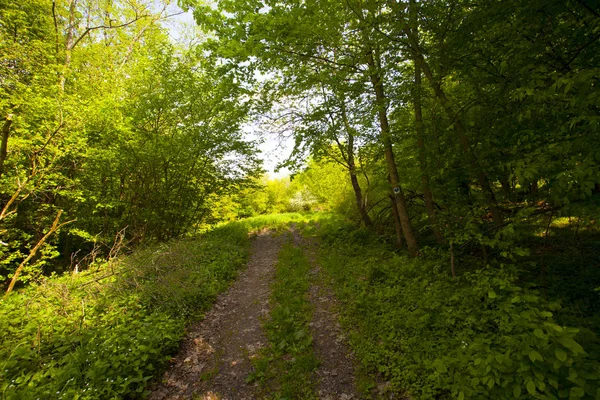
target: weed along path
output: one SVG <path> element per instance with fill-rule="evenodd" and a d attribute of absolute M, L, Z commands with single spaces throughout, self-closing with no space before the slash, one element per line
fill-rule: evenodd
<path fill-rule="evenodd" d="M 246 380 L 252 369 L 251 360 L 261 348 L 266 345 L 266 339 L 261 326 L 262 317 L 268 315 L 270 286 L 274 276 L 274 266 L 284 238 L 267 232 L 258 235 L 253 241 L 251 256 L 246 270 L 241 273 L 237 280 L 228 291 L 220 295 L 212 309 L 206 314 L 204 320 L 189 329 L 189 333 L 183 341 L 180 353 L 176 356 L 170 369 L 165 373 L 160 384 L 150 395 L 149 400 L 200 399 L 254 399 L 255 384 L 248 384 Z"/>

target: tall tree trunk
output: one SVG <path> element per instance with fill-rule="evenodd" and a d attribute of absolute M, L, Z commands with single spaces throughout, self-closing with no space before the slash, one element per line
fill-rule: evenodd
<path fill-rule="evenodd" d="M 69 24 L 67 28 L 67 32 L 65 42 L 65 54 L 63 62 L 63 68 L 61 72 L 59 81 L 61 93 L 64 93 L 67 72 L 71 64 L 73 45 L 75 38 L 75 27 L 77 4 L 78 0 L 71 0 L 69 7 Z"/>
<path fill-rule="evenodd" d="M 8 142 L 12 123 L 12 115 L 8 114 L 5 119 L 2 130 L 2 134 L 0 144 L 0 178 L 4 172 L 4 163 L 6 159 L 7 155 Z"/>
<path fill-rule="evenodd" d="M 447 97 L 440 84 L 435 78 L 431 70 L 422 53 L 418 40 L 412 33 L 409 26 L 405 24 L 403 29 L 409 40 L 413 52 L 415 63 L 423 72 L 427 78 L 435 94 L 442 106 L 449 119 L 454 122 L 454 127 L 458 137 L 461 148 L 474 173 L 479 184 L 483 192 L 494 222 L 499 225 L 503 222 L 503 216 L 497 204 L 497 200 L 489 182 L 487 175 L 482 169 L 478 160 L 472 149 L 469 139 L 465 131 L 461 116 L 455 113 Z"/>
<path fill-rule="evenodd" d="M 415 63 L 415 84 L 413 98 L 418 152 L 419 165 L 421 174 L 421 183 L 425 205 L 428 216 L 429 222 L 432 227 L 437 242 L 441 244 L 445 241 L 437 225 L 437 217 L 435 211 L 434 203 L 430 185 L 430 178 L 427 171 L 427 162 L 424 144 L 424 135 L 421 102 L 420 96 L 421 74 L 421 70 Z"/>
<path fill-rule="evenodd" d="M 382 78 L 379 71 L 379 63 L 375 62 L 373 49 L 367 43 L 366 52 L 366 59 L 369 69 L 370 79 L 375 92 L 375 99 L 380 125 L 380 130 L 381 140 L 384 147 L 384 152 L 394 199 L 397 207 L 402 229 L 409 253 L 413 257 L 418 255 L 418 245 L 412 227 L 409 216 L 405 198 L 402 188 L 399 182 L 399 177 L 392 146 L 391 133 L 388 120 L 386 106 L 386 100 Z"/>
<path fill-rule="evenodd" d="M 343 123 L 348 137 L 347 150 L 347 159 L 346 161 L 348 165 L 349 173 L 353 189 L 355 194 L 356 204 L 360 215 L 363 222 L 366 227 L 372 227 L 373 223 L 366 210 L 366 203 L 363 197 L 361 188 L 357 178 L 354 154 L 354 136 L 352 128 L 349 123 L 346 112 L 345 104 L 342 101 L 341 110 Z"/>
<path fill-rule="evenodd" d="M 501 173 L 499 179 L 502 189 L 505 200 L 510 201 L 512 197 L 512 192 L 509 180 L 507 175 L 503 173 Z"/>
<path fill-rule="evenodd" d="M 413 100 L 415 123 L 415 128 L 417 136 L 418 157 L 421 176 L 421 183 L 425 205 L 428 216 L 429 222 L 432 228 L 437 242 L 441 244 L 445 241 L 437 225 L 437 221 L 432 194 L 430 186 L 430 179 L 427 170 L 427 162 L 424 144 L 424 132 L 422 112 L 421 93 L 421 69 L 415 57 L 414 62 L 414 75 Z M 410 0 L 411 7 L 410 12 L 412 27 L 414 34 L 418 40 L 418 31 L 417 12 L 414 0 Z"/>
<path fill-rule="evenodd" d="M 391 205 L 392 215 L 394 220 L 394 224 L 396 233 L 396 244 L 400 249 L 403 245 L 403 241 L 402 228 L 400 219 L 397 205 L 393 194 L 390 194 Z"/>

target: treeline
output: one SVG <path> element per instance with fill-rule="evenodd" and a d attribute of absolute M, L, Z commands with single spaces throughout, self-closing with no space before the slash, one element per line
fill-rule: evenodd
<path fill-rule="evenodd" d="M 9 0 L 0 3 L 0 110 L 2 121 L 0 158 L 0 282 L 19 274 L 24 281 L 62 269 L 61 265 L 84 268 L 98 255 L 107 254 L 116 240 L 137 243 L 147 239 L 165 240 L 183 234 L 199 221 L 210 220 L 214 202 L 220 195 L 242 189 L 260 171 L 253 144 L 242 139 L 240 129 L 252 108 L 247 93 L 233 74 L 219 67 L 214 58 L 192 46 L 180 46 L 172 43 L 162 22 L 170 16 L 170 4 L 151 1 Z"/>
<path fill-rule="evenodd" d="M 273 77 L 262 85 L 266 94 L 283 106 L 271 111 L 281 129 L 292 129 L 297 143 L 290 164 L 309 155 L 316 159 L 328 158 L 344 166 L 354 190 L 357 212 L 366 226 L 372 225 L 371 199 L 367 198 L 371 174 L 388 181 L 392 220 L 396 227 L 397 239 L 414 257 L 428 241 L 420 233 L 425 227 L 438 243 L 476 241 L 484 243 L 491 240 L 484 232 L 495 233 L 526 216 L 589 201 L 600 177 L 598 129 L 599 99 L 598 83 L 600 11 L 583 1 L 544 1 L 524 2 L 460 1 L 365 1 L 335 2 L 258 1 L 218 2 L 218 7 L 196 7 L 196 18 L 204 29 L 215 34 L 207 46 L 241 74 Z"/>

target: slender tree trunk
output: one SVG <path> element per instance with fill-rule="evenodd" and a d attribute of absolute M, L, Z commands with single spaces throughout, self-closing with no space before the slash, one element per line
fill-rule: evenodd
<path fill-rule="evenodd" d="M 421 184 L 424 197 L 424 200 L 429 222 L 433 230 L 437 242 L 441 244 L 445 241 L 437 225 L 437 219 L 434 207 L 433 197 L 430 186 L 430 179 L 427 170 L 427 161 L 424 144 L 424 132 L 422 112 L 421 93 L 421 69 L 416 59 L 414 59 L 414 73 L 413 100 L 415 123 L 415 128 L 417 136 L 418 157 L 421 176 Z M 418 39 L 418 26 L 415 1 L 411 0 L 411 20 L 414 34 Z"/>
<path fill-rule="evenodd" d="M 8 288 L 4 296 L 5 299 L 12 291 L 24 266 L 35 256 L 38 250 L 50 236 L 63 226 L 72 222 L 74 222 L 74 220 L 59 224 L 60 218 L 64 210 L 59 210 L 52 225 L 50 229 L 38 242 L 30 252 L 28 256 L 22 261 L 15 271 L 12 278 Z"/>
<path fill-rule="evenodd" d="M 380 125 L 380 130 L 381 140 L 384 147 L 384 151 L 393 194 L 397 208 L 404 238 L 410 255 L 414 257 L 418 255 L 418 245 L 412 227 L 409 216 L 405 198 L 402 188 L 399 182 L 399 176 L 392 147 L 391 132 L 387 115 L 386 106 L 386 100 L 382 78 L 379 72 L 378 63 L 375 62 L 373 49 L 367 44 L 366 53 L 366 59 L 369 69 L 370 79 L 375 92 L 375 99 Z"/>
<path fill-rule="evenodd" d="M 67 32 L 65 42 L 65 54 L 63 62 L 63 69 L 61 72 L 60 79 L 59 83 L 61 92 L 64 92 L 65 87 L 67 70 L 68 70 L 71 64 L 71 60 L 73 47 L 73 43 L 75 38 L 75 25 L 77 4 L 78 0 L 71 0 L 69 7 L 69 24 L 67 28 Z"/>
<path fill-rule="evenodd" d="M 346 161 L 348 165 L 349 173 L 352 185 L 355 195 L 356 202 L 359 213 L 363 222 L 366 227 L 372 227 L 373 223 L 366 210 L 366 203 L 363 197 L 361 188 L 357 178 L 354 154 L 354 136 L 346 114 L 345 104 L 342 102 L 341 110 L 343 123 L 348 136 L 347 151 L 347 159 Z"/>
<path fill-rule="evenodd" d="M 455 259 L 454 246 L 452 240 L 450 243 L 450 255 L 451 273 L 453 278 L 457 277 L 456 276 L 455 265 Z"/>
<path fill-rule="evenodd" d="M 403 241 L 402 228 L 399 214 L 397 205 L 393 194 L 390 194 L 391 206 L 392 213 L 393 217 L 396 234 L 396 244 L 400 249 L 403 245 Z"/>
<path fill-rule="evenodd" d="M 444 242 L 443 237 L 437 225 L 437 217 L 435 211 L 434 203 L 430 185 L 430 179 L 427 170 L 427 163 L 424 145 L 424 138 L 421 106 L 419 94 L 415 93 L 414 101 L 415 115 L 415 120 L 417 135 L 417 141 L 419 165 L 421 174 L 421 184 L 424 197 L 424 200 L 429 222 L 432 227 L 436 240 L 440 244 Z M 418 92 L 420 84 L 420 69 L 415 66 L 415 92 Z"/>
<path fill-rule="evenodd" d="M 461 116 L 455 113 L 447 97 L 440 84 L 435 78 L 428 64 L 421 53 L 419 43 L 412 33 L 408 25 L 405 25 L 404 30 L 408 38 L 412 48 L 415 61 L 419 66 L 427 78 L 435 94 L 442 106 L 449 119 L 454 122 L 454 127 L 458 137 L 461 148 L 474 173 L 483 192 L 494 222 L 499 225 L 503 222 L 503 216 L 497 204 L 497 200 L 489 182 L 487 175 L 482 169 L 478 160 L 472 149 L 469 139 L 465 131 Z"/>
<path fill-rule="evenodd" d="M 530 193 L 532 196 L 536 196 L 538 191 L 538 182 L 536 179 L 535 181 L 531 183 L 530 189 Z"/>
<path fill-rule="evenodd" d="M 512 193 L 510 184 L 509 180 L 507 176 L 503 174 L 499 177 L 500 184 L 501 184 L 504 197 L 507 201 L 510 201 L 512 197 Z"/>
<path fill-rule="evenodd" d="M 2 130 L 2 134 L 0 144 L 0 178 L 4 172 L 4 163 L 6 159 L 7 155 L 8 143 L 12 121 L 12 115 L 8 114 L 5 119 Z"/>

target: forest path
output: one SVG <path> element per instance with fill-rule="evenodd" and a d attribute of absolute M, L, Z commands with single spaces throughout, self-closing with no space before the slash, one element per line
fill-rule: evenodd
<path fill-rule="evenodd" d="M 247 378 L 253 370 L 252 360 L 268 343 L 262 324 L 268 317 L 271 308 L 269 300 L 279 251 L 290 236 L 266 232 L 253 239 L 251 254 L 247 269 L 241 272 L 236 282 L 225 292 L 219 296 L 215 304 L 202 321 L 190 327 L 179 352 L 174 358 L 171 366 L 164 374 L 160 383 L 153 387 L 149 400 L 249 400 L 263 397 L 257 383 L 247 383 Z M 304 250 L 311 262 L 309 300 L 313 308 L 310 330 L 313 337 L 313 351 L 319 362 L 319 368 L 314 371 L 315 397 L 321 400 L 353 400 L 359 398 L 356 389 L 352 356 L 347 345 L 336 313 L 337 301 L 330 288 L 325 283 L 320 269 L 316 262 L 316 243 L 303 237 L 292 226 L 291 233 L 294 245 Z"/>
<path fill-rule="evenodd" d="M 254 399 L 255 386 L 245 382 L 252 369 L 251 359 L 268 343 L 261 326 L 261 319 L 269 313 L 270 286 L 274 276 L 274 269 L 280 248 L 286 238 L 268 232 L 259 234 L 253 241 L 251 254 L 247 269 L 242 272 L 235 283 L 225 292 L 219 296 L 215 304 L 202 321 L 190 328 L 172 365 L 162 378 L 162 382 L 149 396 L 149 400 L 202 399 Z"/>

